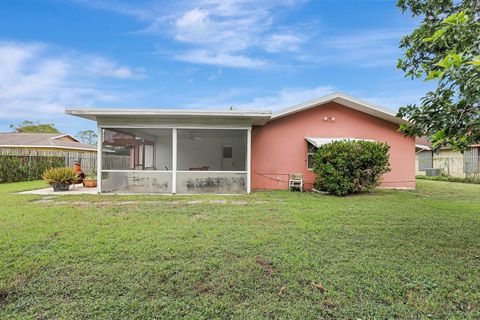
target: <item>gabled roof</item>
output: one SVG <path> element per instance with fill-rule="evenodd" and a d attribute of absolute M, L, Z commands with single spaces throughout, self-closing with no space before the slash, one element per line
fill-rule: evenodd
<path fill-rule="evenodd" d="M 407 120 L 397 117 L 395 112 L 384 108 L 363 100 L 338 92 L 326 96 L 277 111 L 271 117 L 272 120 L 284 117 L 292 114 L 323 105 L 330 102 L 335 102 L 350 108 L 385 120 L 397 124 L 408 123 Z"/>
<path fill-rule="evenodd" d="M 241 119 L 248 122 L 253 125 L 263 125 L 269 121 L 284 117 L 292 114 L 323 105 L 329 102 L 336 102 L 344 106 L 385 120 L 397 124 L 408 123 L 408 121 L 401 118 L 397 117 L 395 112 L 381 107 L 360 99 L 355 98 L 342 93 L 337 92 L 332 94 L 287 108 L 278 111 L 274 113 L 264 110 L 196 110 L 174 109 L 86 109 L 80 108 L 70 109 L 66 109 L 64 113 L 96 121 L 105 118 L 119 118 L 128 119 L 133 117 L 137 118 L 160 119 L 167 121 L 189 118 L 199 122 L 209 118 L 223 119 L 223 121 L 232 121 L 235 119 Z M 268 108 L 273 106 L 264 106 Z"/>
<path fill-rule="evenodd" d="M 415 145 L 417 149 L 420 149 L 420 151 L 429 151 L 433 150 L 433 144 L 429 139 L 428 137 L 423 136 L 421 137 L 415 137 Z M 480 143 L 475 143 L 468 146 L 471 148 L 480 147 Z M 443 150 L 447 150 L 452 148 L 450 147 L 442 144 L 441 149 Z"/>
<path fill-rule="evenodd" d="M 72 136 L 68 134 L 50 133 L 20 133 L 15 132 L 11 133 L 0 133 L 0 147 L 21 148 L 42 148 L 65 149 L 90 151 L 97 151 L 96 147 L 82 143 Z M 69 138 L 66 140 L 63 138 Z"/>
<path fill-rule="evenodd" d="M 426 137 L 415 137 L 415 146 L 416 148 L 421 150 L 421 151 L 425 150 L 427 151 L 432 150 L 432 142 Z"/>

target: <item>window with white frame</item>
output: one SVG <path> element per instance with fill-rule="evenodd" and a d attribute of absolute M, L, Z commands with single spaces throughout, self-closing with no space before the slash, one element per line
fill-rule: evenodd
<path fill-rule="evenodd" d="M 314 162 L 314 156 L 318 148 L 311 143 L 307 141 L 307 167 L 309 170 L 313 170 Z"/>

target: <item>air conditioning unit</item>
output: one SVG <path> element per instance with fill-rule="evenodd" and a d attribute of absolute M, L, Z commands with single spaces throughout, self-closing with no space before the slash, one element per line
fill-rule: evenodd
<path fill-rule="evenodd" d="M 426 176 L 441 176 L 442 172 L 442 169 L 438 168 L 429 168 L 427 169 L 426 170 Z"/>

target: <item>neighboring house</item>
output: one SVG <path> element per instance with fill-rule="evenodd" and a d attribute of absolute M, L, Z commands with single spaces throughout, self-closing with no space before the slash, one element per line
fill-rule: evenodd
<path fill-rule="evenodd" d="M 68 134 L 50 133 L 15 133 L 0 133 L 0 154 L 27 155 L 64 155 L 67 153 L 85 153 L 94 154 L 97 152 L 97 148 L 80 142 L 80 141 Z"/>
<path fill-rule="evenodd" d="M 98 163 L 98 192 L 180 193 L 249 193 L 251 189 L 287 189 L 289 173 L 303 173 L 307 190 L 312 187 L 314 179 L 311 154 L 322 144 L 341 139 L 382 141 L 389 144 L 391 171 L 383 176 L 382 187 L 401 188 L 415 188 L 415 140 L 398 132 L 398 125 L 407 121 L 396 117 L 395 113 L 341 93 L 335 93 L 325 97 L 272 113 L 268 111 L 238 111 L 139 109 L 69 109 L 65 113 L 96 121 L 99 129 L 98 153 L 103 157 Z M 109 153 L 101 152 L 109 149 Z"/>
<path fill-rule="evenodd" d="M 469 150 L 465 151 L 463 154 L 459 151 L 446 147 L 441 147 L 438 152 L 433 152 L 432 148 L 432 144 L 426 137 L 417 137 L 415 142 L 416 150 L 416 175 L 425 175 L 428 169 L 440 169 L 441 173 L 451 176 L 458 177 L 465 177 L 469 175 L 475 175 L 480 173 L 480 144 L 475 144 L 471 145 Z"/>

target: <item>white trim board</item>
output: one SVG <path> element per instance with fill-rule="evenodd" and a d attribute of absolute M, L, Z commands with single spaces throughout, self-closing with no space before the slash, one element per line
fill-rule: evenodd
<path fill-rule="evenodd" d="M 397 117 L 395 112 L 381 107 L 363 100 L 338 92 L 332 94 L 287 108 L 278 111 L 272 114 L 271 121 L 280 118 L 299 112 L 323 105 L 330 102 L 336 102 L 350 108 L 385 120 L 397 124 L 408 123 L 407 120 Z"/>

